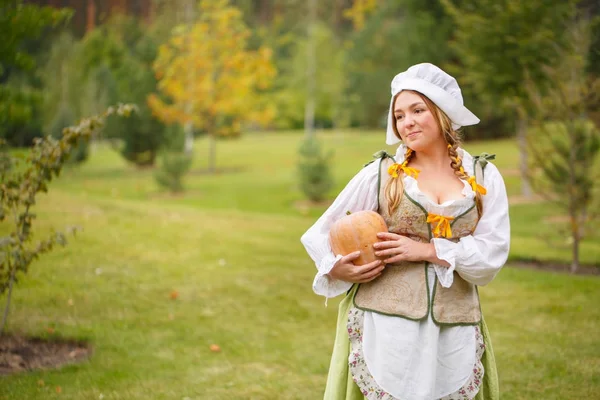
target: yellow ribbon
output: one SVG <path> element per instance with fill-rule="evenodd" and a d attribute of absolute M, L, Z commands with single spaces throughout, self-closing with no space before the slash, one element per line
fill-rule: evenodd
<path fill-rule="evenodd" d="M 478 192 L 483 195 L 486 195 L 487 191 L 486 188 L 476 182 L 476 180 L 474 176 L 472 176 L 468 178 L 468 182 L 471 186 L 474 192 Z"/>
<path fill-rule="evenodd" d="M 427 217 L 427 223 L 434 223 L 438 224 L 434 227 L 433 232 L 434 237 L 438 238 L 440 237 L 451 238 L 452 234 L 450 221 L 454 220 L 454 217 L 448 217 L 435 214 L 429 213 Z"/>
<path fill-rule="evenodd" d="M 397 178 L 399 175 L 399 170 L 402 170 L 406 175 L 411 176 L 417 179 L 420 171 L 414 168 L 408 167 L 405 163 L 401 164 L 395 163 L 388 168 L 388 174 L 392 176 L 393 178 Z"/>

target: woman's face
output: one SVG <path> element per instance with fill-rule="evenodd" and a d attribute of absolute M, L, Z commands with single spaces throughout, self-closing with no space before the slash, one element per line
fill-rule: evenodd
<path fill-rule="evenodd" d="M 432 112 L 422 98 L 414 92 L 410 91 L 402 91 L 396 98 L 394 105 L 393 112 L 397 130 L 400 135 L 403 142 L 409 147 L 417 152 L 429 148 L 443 139 L 439 126 Z"/>

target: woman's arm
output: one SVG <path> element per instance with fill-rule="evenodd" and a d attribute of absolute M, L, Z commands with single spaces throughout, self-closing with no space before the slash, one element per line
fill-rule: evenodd
<path fill-rule="evenodd" d="M 437 266 L 438 277 L 443 276 L 447 279 L 439 279 L 442 286 L 449 287 L 452 283 L 452 271 L 456 271 L 462 278 L 471 283 L 481 286 L 491 282 L 505 263 L 508 257 L 510 242 L 510 229 L 508 201 L 505 185 L 502 177 L 496 166 L 490 163 L 485 167 L 484 184 L 487 190 L 487 194 L 483 196 L 483 206 L 482 215 L 473 234 L 462 238 L 456 243 L 443 239 L 432 239 L 437 258 L 446 262 L 448 267 Z"/>
<path fill-rule="evenodd" d="M 321 217 L 301 236 L 301 241 L 308 253 L 315 263 L 318 271 L 313 283 L 313 289 L 315 293 L 330 298 L 344 293 L 351 287 L 352 283 L 333 278 L 329 274 L 336 262 L 346 255 L 336 255 L 332 252 L 329 241 L 329 230 L 334 222 L 346 215 L 347 211 L 355 212 L 362 210 L 377 210 L 377 179 L 380 159 L 365 167 L 351 180 Z"/>

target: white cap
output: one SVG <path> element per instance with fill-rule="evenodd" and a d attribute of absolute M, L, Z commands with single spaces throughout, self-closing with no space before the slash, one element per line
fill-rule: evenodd
<path fill-rule="evenodd" d="M 395 122 L 393 116 L 393 102 L 396 95 L 403 90 L 413 90 L 424 95 L 434 103 L 451 119 L 453 129 L 457 129 L 463 126 L 475 125 L 481 121 L 474 114 L 463 105 L 463 100 L 460 88 L 456 80 L 438 67 L 429 63 L 422 63 L 412 66 L 404 72 L 397 74 L 393 79 L 391 83 L 391 90 L 392 98 L 390 102 L 390 106 L 387 125 L 386 142 L 388 145 L 392 145 L 400 141 L 393 131 L 393 126 Z"/>

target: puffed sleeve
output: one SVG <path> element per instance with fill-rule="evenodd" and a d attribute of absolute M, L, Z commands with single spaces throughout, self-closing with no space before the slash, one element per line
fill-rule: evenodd
<path fill-rule="evenodd" d="M 456 243 L 441 238 L 432 240 L 438 258 L 444 260 L 450 264 L 449 271 L 455 270 L 465 280 L 479 286 L 485 285 L 492 281 L 507 260 L 510 243 L 510 228 L 507 193 L 503 179 L 496 166 L 490 163 L 485 167 L 484 182 L 487 194 L 482 197 L 483 206 L 482 215 L 473 234 L 462 238 Z M 446 286 L 450 286 L 452 282 L 447 282 Z"/>
<path fill-rule="evenodd" d="M 346 215 L 347 211 L 354 212 L 364 210 L 377 210 L 378 170 L 381 160 L 376 160 L 362 169 L 347 185 L 337 197 L 333 203 L 317 221 L 301 236 L 301 241 L 308 253 L 315 263 L 318 271 L 313 283 L 313 289 L 316 294 L 329 298 L 337 296 L 349 290 L 353 283 L 351 283 L 331 278 L 328 274 L 334 265 L 343 255 L 334 255 L 329 242 L 329 230 L 334 222 Z"/>

